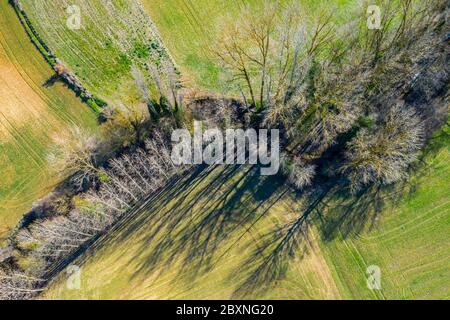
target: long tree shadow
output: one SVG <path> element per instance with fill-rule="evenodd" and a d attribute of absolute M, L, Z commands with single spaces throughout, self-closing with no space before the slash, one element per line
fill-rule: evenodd
<path fill-rule="evenodd" d="M 152 215 L 147 216 L 147 211 L 154 208 L 161 209 L 168 203 L 174 199 L 177 193 L 172 190 L 181 190 L 187 195 L 190 191 L 187 186 L 196 184 L 208 175 L 210 171 L 204 170 L 204 166 L 200 166 L 191 171 L 188 171 L 173 177 L 168 181 L 164 187 L 155 193 L 151 194 L 136 206 L 116 223 L 111 229 L 107 230 L 90 241 L 87 245 L 83 245 L 77 252 L 49 270 L 47 278 L 53 278 L 68 265 L 77 259 L 77 264 L 82 265 L 97 254 L 103 247 L 126 240 L 132 234 L 140 229 L 146 221 L 151 219 Z M 159 203 L 162 207 L 153 206 L 154 203 Z"/>
<path fill-rule="evenodd" d="M 357 237 L 366 228 L 374 227 L 387 202 L 393 204 L 407 194 L 414 194 L 416 187 L 412 182 L 406 182 L 385 188 L 369 187 L 356 194 L 351 194 L 343 181 L 330 179 L 316 182 L 314 189 L 297 193 L 285 185 L 284 179 L 278 176 L 272 177 L 260 176 L 256 166 L 199 166 L 193 171 L 173 179 L 159 192 L 151 195 L 131 212 L 108 235 L 97 241 L 89 251 L 93 253 L 106 243 L 120 242 L 134 236 L 139 247 L 128 262 L 133 265 L 134 272 L 132 277 L 136 278 L 163 273 L 175 264 L 180 271 L 171 281 L 194 280 L 222 263 L 226 255 L 251 229 L 261 219 L 266 216 L 271 207 L 287 194 L 294 196 L 302 205 L 293 219 L 282 225 L 277 225 L 261 236 L 255 247 L 235 270 L 229 274 L 228 280 L 235 281 L 240 274 L 232 298 L 242 298 L 255 297 L 284 277 L 293 258 L 302 258 L 310 248 L 310 226 L 314 224 L 323 242 L 331 241 L 338 237 Z M 427 170 L 423 165 L 415 169 L 418 176 Z M 433 153 L 441 148 L 435 147 Z M 84 254 L 84 260 L 90 256 Z"/>
<path fill-rule="evenodd" d="M 255 249 L 251 253 L 237 269 L 236 272 L 245 273 L 246 277 L 239 284 L 233 294 L 232 298 L 240 299 L 258 296 L 267 290 L 279 280 L 284 278 L 291 262 L 294 257 L 303 258 L 311 247 L 309 233 L 310 227 L 314 224 L 322 241 L 328 242 L 338 238 L 358 237 L 365 229 L 369 230 L 377 225 L 380 215 L 388 204 L 392 206 L 405 197 L 414 195 L 418 186 L 414 181 L 405 181 L 392 186 L 378 187 L 373 186 L 365 188 L 355 195 L 351 193 L 343 180 L 328 180 L 321 183 L 316 181 L 316 185 L 320 186 L 306 192 L 301 192 L 296 195 L 297 199 L 302 199 L 304 204 L 295 218 L 284 225 L 268 232 L 262 236 L 262 244 Z M 417 177 L 426 173 L 427 169 L 425 163 L 414 168 Z"/>
<path fill-rule="evenodd" d="M 268 232 L 262 236 L 261 243 L 243 262 L 238 268 L 240 272 L 247 275 L 234 291 L 232 298 L 237 299 L 244 299 L 250 297 L 258 296 L 265 291 L 269 290 L 271 286 L 281 279 L 285 277 L 291 261 L 294 257 L 301 258 L 306 255 L 310 246 L 309 228 L 314 216 L 324 203 L 331 190 L 331 186 L 324 186 L 324 187 L 309 193 L 301 192 L 297 194 L 297 198 L 302 198 L 306 199 L 305 204 L 294 219 Z"/>
<path fill-rule="evenodd" d="M 286 186 L 283 178 L 278 176 L 272 177 L 260 176 L 256 166 L 245 166 L 207 167 L 202 166 L 189 173 L 171 180 L 163 190 L 147 198 L 143 205 L 137 207 L 105 236 L 94 244 L 87 255 L 83 255 L 83 260 L 93 256 L 96 250 L 106 244 L 121 243 L 131 237 L 137 237 L 138 248 L 129 260 L 133 267 L 133 278 L 147 277 L 152 274 L 161 273 L 178 263 L 178 275 L 171 280 L 175 283 L 184 280 L 192 281 L 215 268 L 218 264 L 226 263 L 225 256 L 250 230 L 258 221 L 266 216 L 271 207 L 279 201 L 287 194 L 292 194 L 293 190 Z M 363 190 L 359 195 L 350 197 L 339 184 L 328 183 L 312 191 L 297 193 L 295 198 L 303 200 L 304 204 L 294 219 L 282 225 L 278 225 L 261 236 L 255 248 L 229 276 L 245 275 L 243 280 L 238 283 L 232 298 L 242 298 L 255 297 L 284 277 L 293 258 L 301 258 L 307 253 L 310 246 L 309 229 L 312 223 L 317 223 L 322 237 L 325 241 L 331 240 L 341 231 L 347 236 L 360 232 L 367 221 L 373 221 L 382 208 L 380 193 L 372 189 Z M 334 213 L 331 215 L 324 215 L 324 211 Z M 232 283 L 235 279 L 228 278 Z"/>
<path fill-rule="evenodd" d="M 61 79 L 59 75 L 55 73 L 48 79 L 44 82 L 43 86 L 46 88 L 53 86 L 56 82 L 61 81 Z"/>
<path fill-rule="evenodd" d="M 106 234 L 95 241 L 84 254 L 79 256 L 77 263 L 81 265 L 96 254 L 101 248 L 125 241 L 131 237 L 138 237 L 139 248 L 130 260 L 134 265 L 138 261 L 138 267 L 135 271 L 133 277 L 146 276 L 158 270 L 171 266 L 175 261 L 182 260 L 180 275 L 185 268 L 190 268 L 189 277 L 194 278 L 209 271 L 218 260 L 217 253 L 226 240 L 239 233 L 243 233 L 265 215 L 287 190 L 281 177 L 260 176 L 258 166 L 240 165 L 228 166 L 198 166 L 193 171 L 171 179 L 163 189 L 151 195 L 131 211 Z"/>
<path fill-rule="evenodd" d="M 319 220 L 319 228 L 321 235 L 323 241 L 331 241 L 339 235 L 344 238 L 353 236 L 357 237 L 369 224 L 369 228 L 373 227 L 384 207 L 385 203 L 382 190 L 378 188 L 365 188 L 357 194 L 351 194 L 345 190 L 336 189 L 329 195 L 329 199 L 332 204 L 328 203 L 323 206 L 325 207 L 320 209 Z M 327 214 L 322 214 L 325 210 Z"/>
<path fill-rule="evenodd" d="M 180 259 L 183 261 L 180 273 L 187 267 L 191 271 L 188 276 L 194 278 L 210 270 L 216 257 L 215 253 L 219 251 L 225 241 L 266 213 L 272 204 L 266 205 L 270 198 L 283 187 L 283 180 L 279 178 L 259 176 L 258 167 L 248 166 L 228 166 L 223 168 L 215 168 L 213 177 L 204 178 L 203 184 L 197 182 L 178 193 L 174 204 L 165 203 L 170 209 L 161 210 L 153 206 L 162 207 L 156 202 L 146 208 L 146 212 L 153 212 L 152 216 L 147 216 L 146 221 L 138 221 L 135 226 L 152 223 L 150 232 L 146 231 L 145 239 L 141 239 L 142 247 L 132 261 L 142 261 L 135 275 L 140 275 L 152 272 L 157 268 L 171 265 Z M 148 251 L 148 243 L 153 243 L 152 250 Z M 133 232 L 133 228 L 126 231 Z M 264 206 L 264 210 L 259 209 Z"/>

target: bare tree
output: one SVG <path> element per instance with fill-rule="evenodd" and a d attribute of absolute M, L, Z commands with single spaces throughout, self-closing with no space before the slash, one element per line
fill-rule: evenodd
<path fill-rule="evenodd" d="M 220 42 L 216 47 L 211 49 L 220 60 L 233 74 L 233 80 L 240 86 L 244 86 L 249 94 L 252 106 L 264 107 L 271 94 L 278 89 L 276 82 L 283 82 L 287 76 L 292 53 L 293 39 L 296 35 L 299 17 L 293 12 L 281 15 L 278 6 L 274 3 L 266 2 L 262 8 L 257 9 L 246 6 L 238 17 L 228 17 L 221 27 Z"/>
<path fill-rule="evenodd" d="M 16 271 L 11 271 L 0 269 L 0 300 L 20 300 L 29 299 L 33 296 L 42 291 L 43 289 L 40 288 L 40 284 L 44 282 L 44 280 L 23 274 L 22 272 Z"/>
<path fill-rule="evenodd" d="M 285 121 L 290 117 L 291 109 L 305 103 L 300 89 L 311 61 L 334 36 L 334 28 L 330 14 L 323 13 L 312 23 L 305 18 L 298 4 L 289 4 L 287 8 L 283 9 L 275 2 L 266 1 L 263 7 L 257 8 L 246 6 L 239 17 L 230 17 L 221 25 L 220 42 L 212 50 L 214 54 L 233 74 L 232 80 L 241 90 L 245 100 L 247 95 L 242 91 L 242 87 L 246 88 L 252 106 L 264 109 L 269 113 L 266 119 L 267 123 L 276 123 L 280 121 Z"/>
<path fill-rule="evenodd" d="M 299 158 L 295 158 L 292 160 L 284 154 L 281 161 L 283 173 L 287 176 L 289 183 L 297 189 L 302 189 L 310 185 L 316 173 L 316 166 L 312 164 L 309 164 L 305 161 Z"/>
<path fill-rule="evenodd" d="M 96 212 L 104 217 L 108 220 L 115 220 L 132 207 L 137 202 L 151 193 L 159 189 L 164 183 L 169 178 L 180 168 L 174 166 L 170 156 L 170 150 L 165 138 L 160 132 L 155 131 L 151 139 L 146 140 L 145 145 L 145 149 L 139 149 L 131 154 L 126 154 L 120 157 L 111 160 L 107 169 L 100 170 L 98 175 L 101 184 L 98 190 L 90 190 L 83 197 L 87 202 L 84 206 L 85 210 Z"/>
<path fill-rule="evenodd" d="M 352 141 L 348 145 L 348 150 L 346 153 L 346 162 L 341 169 L 347 176 L 350 181 L 350 187 L 352 191 L 357 191 L 362 187 L 369 184 L 385 185 L 393 183 L 407 177 L 407 170 L 411 164 L 417 160 L 417 155 L 418 151 L 423 144 L 423 136 L 424 130 L 420 119 L 413 110 L 407 109 L 404 105 L 398 104 L 393 106 L 387 114 L 382 117 L 378 126 L 371 131 L 367 129 L 362 129 Z"/>
<path fill-rule="evenodd" d="M 377 4 L 381 9 L 380 29 L 370 30 L 367 28 L 365 20 L 361 21 L 359 34 L 365 60 L 369 61 L 374 65 L 390 59 L 392 55 L 397 53 L 401 49 L 406 48 L 415 41 L 415 36 L 430 26 L 430 19 L 435 15 L 431 14 L 445 5 L 445 0 L 405 0 L 399 1 L 383 0 L 379 0 Z M 364 9 L 371 3 L 365 1 L 363 4 Z"/>
<path fill-rule="evenodd" d="M 74 125 L 69 131 L 61 133 L 54 137 L 55 145 L 48 158 L 52 168 L 61 175 L 68 176 L 73 175 L 72 179 L 77 187 L 81 190 L 85 182 L 91 180 L 98 170 L 96 166 L 95 159 L 96 138 L 89 133 Z"/>

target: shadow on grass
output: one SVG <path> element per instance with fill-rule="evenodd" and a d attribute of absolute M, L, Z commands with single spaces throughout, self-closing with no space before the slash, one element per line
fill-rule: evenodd
<path fill-rule="evenodd" d="M 137 228 L 146 225 L 145 237 L 139 240 L 143 247 L 133 261 L 142 261 L 137 274 L 151 272 L 162 266 L 169 266 L 182 258 L 181 275 L 186 267 L 190 269 L 189 276 L 193 279 L 202 274 L 209 271 L 215 259 L 215 255 L 226 241 L 253 223 L 267 212 L 273 204 L 272 197 L 282 189 L 282 180 L 278 178 L 260 176 L 258 167 L 240 166 L 229 166 L 217 168 L 206 168 L 183 181 L 165 196 L 162 205 L 160 201 L 152 201 L 144 210 L 151 215 L 146 215 L 143 220 L 135 219 L 121 235 L 134 234 Z M 152 244 L 152 250 L 148 252 L 148 244 Z M 143 252 L 145 256 L 139 256 Z"/>
<path fill-rule="evenodd" d="M 362 231 L 375 225 L 387 202 L 391 204 L 404 197 L 406 193 L 413 192 L 414 186 L 407 183 L 384 189 L 372 187 L 366 189 L 355 195 L 351 194 L 339 183 L 330 182 L 310 192 L 296 195 L 302 199 L 303 204 L 298 213 L 297 218 L 269 232 L 262 236 L 262 244 L 250 254 L 238 268 L 239 272 L 247 274 L 246 279 L 240 283 L 234 292 L 232 299 L 242 299 L 261 296 L 280 280 L 285 278 L 289 265 L 293 258 L 301 258 L 305 256 L 312 246 L 310 238 L 310 229 L 313 225 L 318 232 L 321 241 L 328 242 L 338 238 L 358 237 Z"/>
<path fill-rule="evenodd" d="M 244 236 L 249 234 L 256 223 L 266 216 L 272 207 L 287 196 L 294 198 L 301 206 L 293 219 L 283 224 L 278 223 L 259 237 L 250 251 L 239 265 L 227 275 L 228 282 L 236 284 L 231 298 L 254 298 L 260 296 L 279 280 L 286 276 L 292 258 L 302 258 L 310 248 L 309 232 L 311 225 L 315 226 L 322 241 L 332 241 L 337 238 L 357 237 L 364 229 L 374 227 L 387 203 L 391 205 L 408 195 L 413 195 L 417 186 L 412 181 L 383 188 L 369 187 L 354 195 L 349 193 L 342 181 L 325 180 L 316 182 L 317 187 L 312 190 L 295 194 L 285 183 L 284 179 L 278 176 L 266 177 L 260 176 L 258 166 L 223 166 L 215 167 L 199 166 L 193 171 L 171 180 L 163 190 L 151 195 L 131 212 L 106 235 L 95 242 L 79 263 L 94 255 L 97 249 L 107 244 L 120 243 L 131 237 L 137 247 L 129 261 L 134 270 L 133 277 L 137 279 L 163 273 L 175 264 L 180 269 L 173 281 L 190 281 L 194 285 L 194 280 L 220 265 L 227 263 L 226 255 Z M 427 172 L 426 158 L 435 154 L 443 147 L 448 147 L 449 138 L 447 134 L 438 137 L 430 143 L 420 165 L 413 169 L 418 177 Z"/>
<path fill-rule="evenodd" d="M 51 77 L 44 82 L 43 87 L 48 88 L 54 85 L 56 82 L 61 81 L 60 76 L 56 74 L 53 74 Z"/>
<path fill-rule="evenodd" d="M 365 188 L 357 194 L 351 194 L 343 181 L 328 179 L 314 182 L 318 187 L 311 191 L 297 194 L 296 199 L 302 199 L 303 206 L 294 220 L 262 236 L 262 244 L 248 256 L 239 268 L 239 272 L 244 272 L 248 275 L 245 280 L 239 284 L 232 298 L 244 298 L 258 296 L 264 292 L 270 290 L 270 286 L 285 277 L 289 264 L 293 257 L 302 258 L 310 249 L 309 228 L 314 224 L 322 241 L 327 242 L 337 239 L 356 238 L 365 230 L 369 230 L 376 227 L 381 214 L 387 205 L 394 206 L 406 198 L 413 197 L 428 171 L 435 169 L 435 165 L 430 161 L 444 148 L 449 148 L 450 144 L 449 126 L 448 125 L 430 140 L 420 156 L 419 161 L 411 170 L 415 178 L 389 186 L 379 187 L 373 186 Z"/>

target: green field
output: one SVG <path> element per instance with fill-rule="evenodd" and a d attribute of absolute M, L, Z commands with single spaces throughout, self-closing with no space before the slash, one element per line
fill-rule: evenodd
<path fill-rule="evenodd" d="M 23 0 L 23 7 L 41 37 L 65 66 L 69 68 L 90 92 L 111 104 L 132 104 L 140 102 L 140 94 L 135 85 L 131 71 L 133 65 L 144 72 L 150 87 L 151 82 L 150 75 L 147 71 L 149 66 L 159 65 L 170 60 L 160 42 L 156 31 L 152 23 L 138 2 L 130 0 L 112 1 L 93 0 L 89 1 L 77 0 L 71 1 Z M 72 6 L 77 6 L 80 16 L 80 23 L 79 28 L 69 28 L 73 13 L 68 8 Z"/>
<path fill-rule="evenodd" d="M 145 205 L 135 210 L 109 234 L 100 239 L 91 249 L 73 263 L 82 267 L 82 285 L 80 290 L 68 290 L 65 284 L 68 275 L 63 272 L 45 293 L 45 298 L 156 299 L 217 299 L 242 298 L 285 299 L 428 299 L 449 297 L 448 283 L 450 264 L 448 235 L 450 230 L 450 150 L 448 138 L 437 139 L 443 143 L 436 152 L 426 158 L 426 164 L 413 177 L 405 190 L 394 197 L 389 193 L 384 194 L 384 207 L 372 222 L 370 209 L 353 211 L 343 219 L 334 237 L 330 237 L 329 223 L 333 214 L 341 212 L 335 196 L 325 200 L 329 212 L 321 220 L 313 218 L 308 234 L 308 242 L 302 234 L 293 255 L 281 254 L 277 265 L 267 264 L 270 250 L 258 251 L 275 239 L 271 236 L 276 228 L 299 217 L 304 210 L 302 197 L 294 198 L 292 191 L 276 178 L 260 178 L 256 170 L 248 169 L 219 168 L 194 174 L 178 181 L 147 201 Z M 371 265 L 380 266 L 382 290 L 368 290 L 366 283 L 366 268 Z M 284 270 L 281 277 L 270 278 Z M 361 205 L 361 199 L 349 200 Z"/>
<path fill-rule="evenodd" d="M 90 109 L 85 105 L 68 89 L 58 82 L 49 87 L 44 87 L 44 83 L 54 74 L 51 68 L 30 41 L 15 12 L 7 1 L 0 1 L 0 173 L 0 239 L 6 236 L 7 232 L 13 227 L 25 212 L 31 209 L 31 204 L 49 192 L 58 181 L 54 173 L 49 171 L 47 160 L 48 151 L 54 136 L 74 125 L 92 129 L 96 128 L 96 117 Z"/>
<path fill-rule="evenodd" d="M 163 38 L 165 44 L 181 68 L 184 82 L 187 87 L 208 91 L 218 91 L 223 89 L 223 82 L 221 78 L 220 69 L 216 59 L 210 52 L 209 48 L 218 42 L 219 25 L 225 15 L 237 15 L 244 5 L 257 6 L 262 6 L 264 2 L 259 0 L 237 1 L 215 0 L 142 0 L 144 5 Z M 347 21 L 351 17 L 356 0 L 303 0 L 300 1 L 309 17 L 313 17 L 312 13 L 322 10 L 332 10 L 333 18 L 336 23 Z M 280 0 L 280 4 L 286 4 L 287 0 Z"/>
<path fill-rule="evenodd" d="M 450 295 L 448 281 L 450 275 L 450 143 L 448 136 L 440 141 L 443 146 L 435 155 L 426 158 L 426 163 L 417 174 L 409 180 L 406 195 L 405 191 L 398 201 L 386 201 L 386 207 L 380 212 L 372 230 L 365 230 L 359 234 L 347 237 L 343 236 L 344 225 L 335 240 L 322 242 L 321 246 L 326 254 L 327 260 L 338 282 L 339 290 L 344 298 L 423 299 L 448 299 Z M 366 277 L 366 268 L 371 265 L 379 266 L 381 270 L 382 291 L 369 291 L 365 289 Z M 450 131 L 447 126 L 447 136 Z"/>

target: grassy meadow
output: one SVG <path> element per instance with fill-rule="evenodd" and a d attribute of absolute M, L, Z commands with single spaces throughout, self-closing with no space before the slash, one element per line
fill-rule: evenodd
<path fill-rule="evenodd" d="M 53 137 L 70 127 L 75 125 L 94 130 L 96 126 L 96 115 L 85 105 L 68 89 L 58 82 L 49 87 L 44 87 L 44 83 L 53 75 L 53 71 L 30 41 L 19 21 L 13 8 L 5 1 L 0 1 L 0 173 L 0 238 L 6 237 L 7 233 L 17 222 L 26 211 L 30 209 L 32 203 L 49 192 L 59 180 L 49 171 L 47 156 Z"/>

